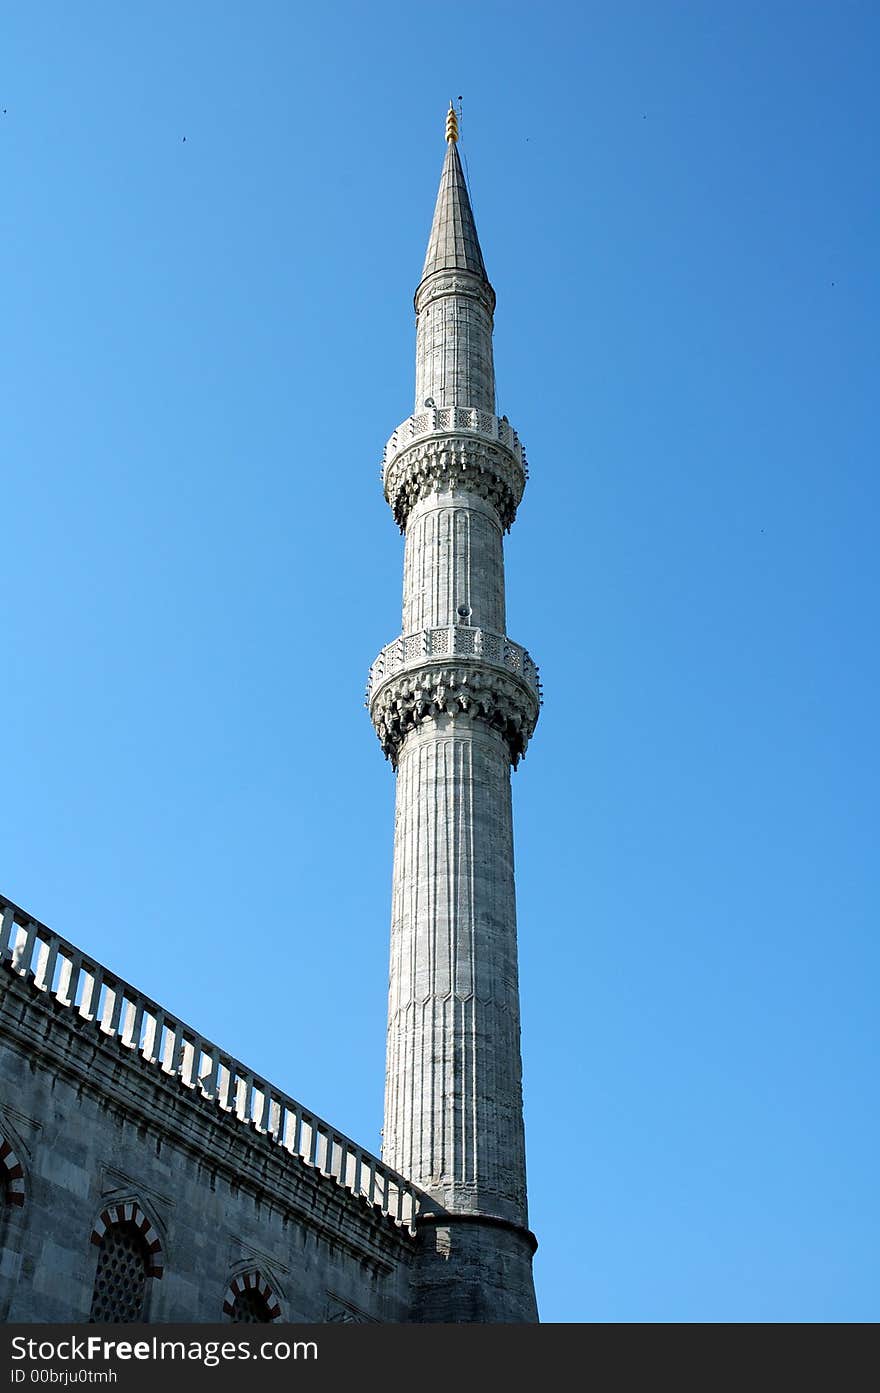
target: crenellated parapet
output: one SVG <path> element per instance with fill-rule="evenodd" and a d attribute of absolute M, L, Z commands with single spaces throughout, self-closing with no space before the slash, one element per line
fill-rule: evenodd
<path fill-rule="evenodd" d="M 382 478 L 385 496 L 402 532 L 415 502 L 431 493 L 465 489 L 489 501 L 495 507 L 505 531 L 511 527 L 529 475 L 525 451 L 515 430 L 506 419 L 474 407 L 429 408 L 412 416 L 399 425 L 385 446 L 382 465 Z"/>
<path fill-rule="evenodd" d="M 400 749 L 410 729 L 443 714 L 486 723 L 503 734 L 514 768 L 523 756 L 537 722 L 541 701 L 540 680 L 537 667 L 526 650 L 503 636 L 464 626 L 450 626 L 402 636 L 382 650 L 370 670 L 366 704 L 384 752 L 396 769 Z"/>

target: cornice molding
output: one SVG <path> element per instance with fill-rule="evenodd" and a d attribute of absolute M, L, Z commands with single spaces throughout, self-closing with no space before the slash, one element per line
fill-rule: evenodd
<path fill-rule="evenodd" d="M 489 315 L 493 316 L 496 303 L 495 291 L 489 282 L 475 273 L 460 268 L 455 270 L 446 270 L 434 272 L 419 283 L 414 296 L 414 305 L 417 315 L 425 308 L 438 299 L 450 296 L 460 296 L 478 300 L 486 309 Z"/>

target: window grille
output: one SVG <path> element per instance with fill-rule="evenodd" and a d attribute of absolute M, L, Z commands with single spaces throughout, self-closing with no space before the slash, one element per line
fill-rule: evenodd
<path fill-rule="evenodd" d="M 268 1302 L 257 1288 L 250 1288 L 236 1294 L 233 1303 L 231 1319 L 235 1323 L 269 1323 L 274 1319 L 269 1310 Z"/>
<path fill-rule="evenodd" d="M 91 1311 L 89 1323 L 131 1323 L 143 1320 L 147 1278 L 148 1254 L 142 1235 L 133 1223 L 112 1224 L 106 1231 L 100 1244 Z"/>

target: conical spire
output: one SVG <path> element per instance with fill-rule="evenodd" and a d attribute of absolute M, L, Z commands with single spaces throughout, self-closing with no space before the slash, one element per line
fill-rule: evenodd
<path fill-rule="evenodd" d="M 469 271 L 488 281 L 457 145 L 457 129 L 453 111 L 452 134 L 447 126 L 447 147 L 422 276 L 422 281 L 436 271 L 459 269 Z"/>

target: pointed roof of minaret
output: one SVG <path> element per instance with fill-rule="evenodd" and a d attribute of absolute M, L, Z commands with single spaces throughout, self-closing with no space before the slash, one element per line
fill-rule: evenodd
<path fill-rule="evenodd" d="M 435 272 L 453 269 L 467 270 L 488 281 L 463 170 L 457 148 L 458 128 L 454 108 L 451 102 L 446 121 L 447 147 L 422 276 L 422 281 Z"/>

